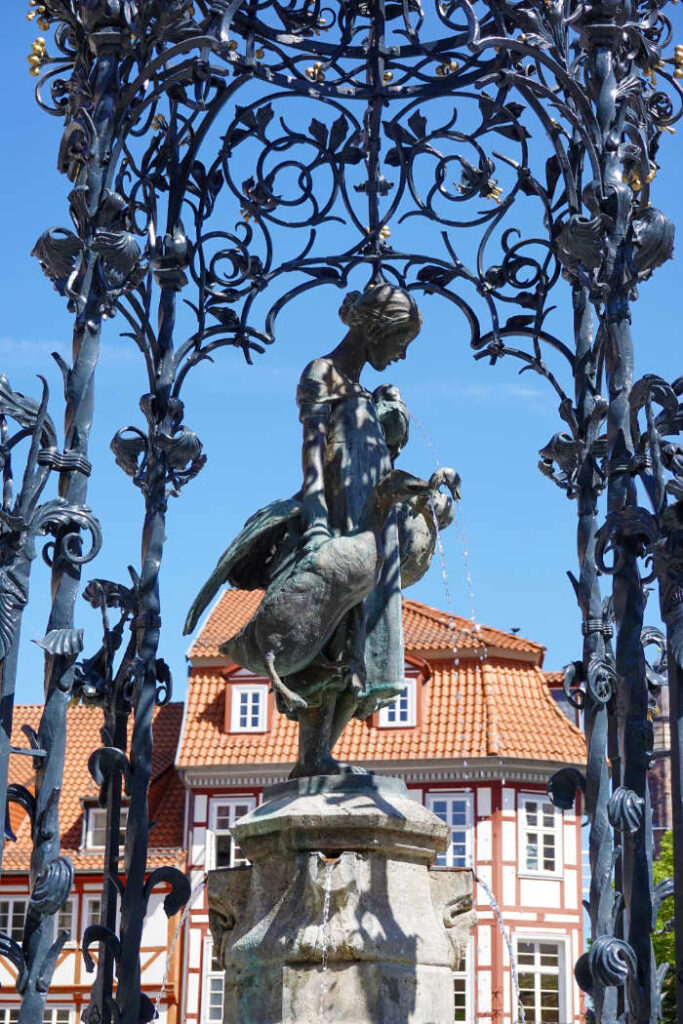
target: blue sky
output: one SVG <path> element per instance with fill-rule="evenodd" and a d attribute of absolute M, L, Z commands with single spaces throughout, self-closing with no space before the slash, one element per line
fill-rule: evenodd
<path fill-rule="evenodd" d="M 448 581 L 454 612 L 503 629 L 519 627 L 522 634 L 547 645 L 546 667 L 553 670 L 580 656 L 580 618 L 565 571 L 576 570 L 574 505 L 537 470 L 538 451 L 563 425 L 557 414 L 557 399 L 545 383 L 505 359 L 494 367 L 473 360 L 463 323 L 439 300 L 422 302 L 425 327 L 405 361 L 381 376 L 371 371 L 365 379 L 370 388 L 387 379 L 400 386 L 407 404 L 429 437 L 429 445 L 415 423 L 400 466 L 425 476 L 433 470 L 435 457 L 461 473 L 466 536 L 454 525 L 444 537 Z M 235 350 L 218 353 L 215 364 L 198 367 L 185 393 L 186 421 L 201 437 L 209 460 L 205 469 L 169 506 L 168 537 L 161 578 L 164 627 L 161 651 L 173 670 L 176 700 L 184 694 L 186 640 L 180 634 L 187 607 L 223 549 L 254 509 L 297 490 L 300 484 L 300 431 L 294 397 L 298 376 L 308 360 L 331 349 L 343 335 L 336 313 L 343 293 L 330 287 L 311 300 L 291 307 L 281 317 L 278 342 L 249 367 Z M 37 372 L 46 373 L 52 389 L 52 416 L 61 423 L 61 381 L 49 353 L 70 354 L 71 322 L 63 303 L 28 254 L 44 228 L 69 224 L 65 198 L 70 184 L 55 171 L 61 124 L 36 108 L 26 58 L 36 29 L 26 21 L 24 4 L 10 4 L 0 42 L 0 72 L 4 102 L 3 160 L 0 169 L 3 222 L 0 270 L 4 299 L 0 324 L 0 367 L 15 389 L 38 394 Z M 103 525 L 105 541 L 102 553 L 84 575 L 126 580 L 126 565 L 139 563 L 142 498 L 115 464 L 108 445 L 117 428 L 141 422 L 136 402 L 146 386 L 140 358 L 128 340 L 117 337 L 122 325 L 115 319 L 105 326 L 91 454 L 95 466 L 89 501 Z M 680 374 L 681 260 L 676 257 L 644 285 L 632 319 L 637 351 L 636 375 L 650 371 L 671 380 Z M 42 695 L 42 661 L 33 641 L 43 636 L 47 612 L 48 570 L 38 560 L 32 575 L 32 600 L 24 619 L 18 701 L 37 702 Z M 651 201 L 675 219 L 681 221 L 681 133 L 662 142 L 663 169 L 656 181 Z M 417 599 L 445 609 L 444 583 L 438 558 L 427 577 L 407 594 Z M 98 646 L 97 621 L 79 600 L 80 625 L 85 625 L 87 652 Z M 556 299 L 566 314 L 569 292 L 560 284 Z M 672 15 L 679 30 L 683 27 L 682 11 L 674 6 Z M 471 568 L 474 599 L 467 582 L 465 561 Z"/>

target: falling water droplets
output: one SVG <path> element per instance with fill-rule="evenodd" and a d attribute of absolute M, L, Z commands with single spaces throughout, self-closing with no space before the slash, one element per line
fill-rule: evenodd
<path fill-rule="evenodd" d="M 516 1000 L 519 1010 L 519 1015 L 516 1020 L 515 1024 L 526 1024 L 524 1005 L 521 1000 L 516 959 L 508 932 L 505 927 L 501 911 L 493 893 L 487 883 L 485 882 L 473 872 L 474 879 L 486 895 L 496 918 L 498 926 L 506 946 L 510 961 L 511 977 Z"/>
<path fill-rule="evenodd" d="M 202 879 L 193 889 L 179 919 L 167 956 L 163 975 L 160 987 L 155 1003 L 156 1018 L 159 1016 L 159 1007 L 165 993 L 168 982 L 168 977 L 175 947 L 182 928 L 198 896 L 205 887 L 205 879 Z"/>
<path fill-rule="evenodd" d="M 325 1024 L 325 1014 L 329 981 L 327 976 L 328 964 L 329 930 L 329 921 L 333 860 L 325 858 L 324 879 L 324 898 L 321 931 L 321 985 L 319 1011 L 319 1024 Z"/>
<path fill-rule="evenodd" d="M 444 585 L 448 625 L 451 635 L 451 644 L 455 658 L 459 660 L 458 640 L 472 640 L 480 649 L 479 661 L 482 661 L 487 655 L 480 635 L 481 627 L 478 623 L 473 579 L 470 565 L 469 548 L 462 501 L 454 502 L 456 533 L 462 550 L 465 569 L 465 579 L 468 592 L 470 609 L 469 620 L 471 624 L 468 628 L 458 627 L 455 622 L 444 546 L 433 501 L 430 496 L 431 513 L 436 531 L 437 544 L 441 563 L 441 572 Z M 410 416 L 418 428 L 433 459 L 437 469 L 441 469 L 441 463 L 437 456 L 433 445 L 423 425 L 411 411 Z"/>

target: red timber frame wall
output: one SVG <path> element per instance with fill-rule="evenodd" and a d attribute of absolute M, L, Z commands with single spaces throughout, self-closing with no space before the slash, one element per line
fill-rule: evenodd
<path fill-rule="evenodd" d="M 510 764 L 507 774 L 502 764 L 497 769 L 498 778 L 492 778 L 494 766 L 472 766 L 469 770 L 454 761 L 451 782 L 444 764 L 431 773 L 427 765 L 396 763 L 391 773 L 404 778 L 413 797 L 425 804 L 441 796 L 467 794 L 472 810 L 468 856 L 477 875 L 495 894 L 514 949 L 518 942 L 550 943 L 559 949 L 560 1000 L 563 1011 L 559 1024 L 578 1024 L 585 1019 L 583 1000 L 573 978 L 572 966 L 583 948 L 581 821 L 580 806 L 557 818 L 556 871 L 544 873 L 524 871 L 523 822 L 525 797 L 547 799 L 537 766 L 529 763 L 527 772 Z M 477 921 L 466 960 L 468 1024 L 514 1024 L 514 998 L 509 955 L 495 916 L 484 890 L 478 886 L 476 901 Z M 255 776 L 251 786 L 243 775 L 234 786 L 219 770 L 208 768 L 201 782 L 193 770 L 195 788 L 188 789 L 187 828 L 188 868 L 193 886 L 200 883 L 208 867 L 212 867 L 211 801 L 250 799 L 256 804 L 261 800 L 264 784 L 286 777 L 285 767 L 270 779 Z M 181 1022 L 185 1024 L 213 1024 L 207 1007 L 210 939 L 206 893 L 203 889 L 194 902 L 185 927 Z M 485 781 L 477 781 L 476 774 L 485 774 Z M 389 773 L 383 764 L 382 774 Z"/>
<path fill-rule="evenodd" d="M 69 899 L 72 904 L 72 940 L 67 941 L 59 955 L 45 1011 L 68 1008 L 70 1024 L 79 1024 L 82 1013 L 88 1005 L 94 976 L 85 970 L 80 943 L 75 937 L 83 935 L 87 922 L 89 899 L 100 901 L 103 885 L 102 875 L 95 872 L 77 872 Z M 162 908 L 163 899 L 170 890 L 166 885 L 158 885 L 150 901 L 151 915 L 143 932 L 141 952 L 142 990 L 156 1003 L 166 968 L 166 963 L 180 919 L 180 914 L 168 920 Z M 160 1021 L 164 1024 L 179 1024 L 182 1018 L 181 991 L 182 936 L 178 934 L 163 995 L 159 1005 Z M 16 971 L 3 957 L 0 961 L 0 1011 L 9 1011 L 20 1008 L 20 999 L 15 989 Z M 30 899 L 29 875 L 17 871 L 4 871 L 0 888 L 0 901 Z M 96 944 L 89 951 L 97 962 L 98 952 Z M 0 1012 L 0 1022 L 5 1020 Z"/>

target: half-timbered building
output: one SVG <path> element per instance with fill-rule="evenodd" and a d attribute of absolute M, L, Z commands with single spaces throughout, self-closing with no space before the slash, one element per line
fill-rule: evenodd
<path fill-rule="evenodd" d="M 42 1024 L 76 1024 L 87 1006 L 94 975 L 86 972 L 79 940 L 88 924 L 99 924 L 105 835 L 105 810 L 98 805 L 99 789 L 87 768 L 90 753 L 101 745 L 102 712 L 96 707 L 77 706 L 67 710 L 67 753 L 60 798 L 61 849 L 74 865 L 75 880 L 71 895 L 55 919 L 55 936 L 65 930 L 70 936 L 60 952 Z M 174 765 L 183 706 L 177 702 L 156 709 L 154 719 L 154 747 L 149 805 L 151 827 L 149 862 L 150 870 L 165 864 L 185 869 L 183 830 L 184 789 Z M 141 947 L 142 989 L 158 1007 L 159 1024 L 180 1024 L 181 942 L 169 957 L 180 915 L 167 920 L 162 904 L 168 887 L 160 886 L 152 891 Z M 13 803 L 9 829 L 17 838 L 6 842 L 0 884 L 0 931 L 21 942 L 30 892 L 29 873 L 31 850 L 30 823 L 24 812 Z M 16 989 L 16 969 L 0 956 L 0 1024 L 18 1024 L 20 999 Z M 29 745 L 22 726 L 37 730 L 43 708 L 38 705 L 21 705 L 14 708 L 12 747 L 25 748 Z M 22 755 L 10 755 L 10 780 L 32 789 L 34 777 L 33 757 Z M 121 840 L 128 810 L 123 802 Z M 92 958 L 97 961 L 97 947 L 91 949 Z"/>
<path fill-rule="evenodd" d="M 545 790 L 550 775 L 564 764 L 581 765 L 585 758 L 584 737 L 562 708 L 556 678 L 542 671 L 544 648 L 538 643 L 455 617 L 408 599 L 404 602 L 405 678 L 403 690 L 392 704 L 363 721 L 352 720 L 333 752 L 339 759 L 405 779 L 411 795 L 449 823 L 452 837 L 443 864 L 472 866 L 478 879 L 476 906 L 478 920 L 466 956 L 455 972 L 456 1020 L 479 1024 L 512 1024 L 516 1021 L 513 973 L 504 929 L 517 964 L 518 982 L 528 1024 L 580 1024 L 583 1006 L 571 969 L 583 947 L 580 806 L 562 815 L 549 802 Z M 267 680 L 227 662 L 217 647 L 247 621 L 261 600 L 258 592 L 227 590 L 219 597 L 189 650 L 189 678 L 185 712 L 176 764 L 186 788 L 188 870 L 197 896 L 185 925 L 182 999 L 185 1024 L 212 1024 L 222 1021 L 222 975 L 212 947 L 202 881 L 208 869 L 241 864 L 244 858 L 231 837 L 232 822 L 261 801 L 265 787 L 286 777 L 296 756 L 296 725 L 276 712 Z"/>

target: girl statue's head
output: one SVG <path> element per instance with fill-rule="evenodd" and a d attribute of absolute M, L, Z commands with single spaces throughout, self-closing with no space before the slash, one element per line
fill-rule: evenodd
<path fill-rule="evenodd" d="M 413 297 L 403 289 L 384 283 L 367 288 L 364 292 L 353 291 L 346 295 L 339 311 L 340 318 L 365 345 L 366 360 L 377 370 L 383 370 L 392 362 L 405 358 L 406 349 L 419 332 L 422 325 L 421 315 Z"/>

